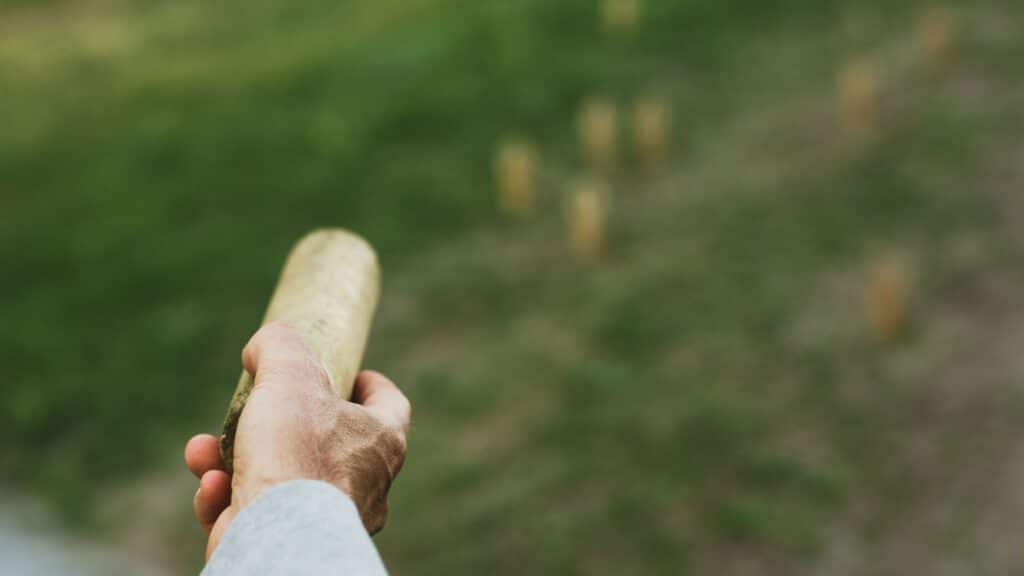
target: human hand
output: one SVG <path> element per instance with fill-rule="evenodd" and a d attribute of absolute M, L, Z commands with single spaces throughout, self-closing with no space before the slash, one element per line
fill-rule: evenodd
<path fill-rule="evenodd" d="M 284 324 L 269 324 L 258 331 L 242 351 L 243 368 L 254 377 L 254 386 L 240 418 L 236 432 L 233 476 L 226 473 L 216 437 L 204 433 L 191 438 L 185 448 L 185 464 L 201 480 L 193 502 L 196 518 L 209 535 L 206 557 L 210 557 L 234 517 L 263 492 L 277 484 L 297 479 L 312 479 L 330 483 L 347 494 L 355 504 L 368 531 L 372 534 L 382 529 L 388 512 L 387 493 L 404 460 L 411 409 L 408 400 L 390 380 L 377 372 L 363 371 L 356 379 L 351 402 L 338 399 L 331 390 L 328 375 L 296 332 Z"/>

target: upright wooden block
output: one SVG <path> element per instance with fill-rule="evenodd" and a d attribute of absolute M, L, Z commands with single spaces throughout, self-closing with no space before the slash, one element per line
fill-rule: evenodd
<path fill-rule="evenodd" d="M 865 60 L 854 60 L 847 64 L 840 73 L 838 81 L 838 103 L 840 122 L 844 129 L 853 133 L 861 133 L 873 130 L 878 126 L 879 106 L 879 86 L 878 73 L 874 64 Z"/>
<path fill-rule="evenodd" d="M 643 15 L 644 7 L 643 0 L 603 0 L 601 4 L 601 27 L 604 33 L 613 36 L 624 36 L 635 32 L 639 26 Z"/>
<path fill-rule="evenodd" d="M 910 273 L 905 263 L 893 258 L 890 258 L 875 264 L 869 275 L 865 298 L 866 312 L 868 323 L 876 337 L 882 341 L 892 341 L 906 332 L 910 321 L 911 280 Z"/>
<path fill-rule="evenodd" d="M 590 169 L 599 173 L 606 173 L 618 168 L 618 134 L 619 124 L 618 113 L 615 103 L 607 98 L 599 97 L 593 97 L 584 102 L 578 118 L 578 127 L 581 150 L 584 159 Z"/>
<path fill-rule="evenodd" d="M 940 65 L 945 64 L 955 56 L 956 40 L 956 24 L 952 14 L 946 8 L 934 7 L 926 12 L 921 18 L 918 29 L 918 41 L 928 60 L 933 65 Z"/>
<path fill-rule="evenodd" d="M 650 168 L 655 167 L 663 162 L 666 157 L 669 146 L 671 123 L 671 115 L 668 105 L 664 100 L 649 97 L 638 100 L 635 104 L 633 111 L 633 137 L 637 158 L 644 167 Z"/>
<path fill-rule="evenodd" d="M 535 178 L 537 155 L 532 145 L 521 139 L 510 139 L 499 145 L 494 162 L 494 172 L 499 208 L 508 215 L 522 216 L 531 213 L 535 205 Z"/>
<path fill-rule="evenodd" d="M 604 184 L 591 178 L 575 182 L 570 189 L 567 212 L 569 250 L 579 260 L 585 262 L 594 262 L 600 260 L 606 252 L 606 226 L 608 215 L 608 191 Z"/>

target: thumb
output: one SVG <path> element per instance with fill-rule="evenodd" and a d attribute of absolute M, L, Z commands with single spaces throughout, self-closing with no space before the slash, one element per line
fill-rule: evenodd
<path fill-rule="evenodd" d="M 210 559 L 236 514 L 236 508 L 232 506 L 225 509 L 219 516 L 213 526 L 208 539 L 206 551 L 206 562 Z"/>

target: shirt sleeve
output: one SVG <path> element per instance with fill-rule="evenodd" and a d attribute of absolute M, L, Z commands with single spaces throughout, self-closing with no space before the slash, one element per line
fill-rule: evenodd
<path fill-rule="evenodd" d="M 354 505 L 347 495 L 329 484 L 310 480 L 295 480 L 274 487 L 260 496 L 234 519 L 202 573 L 207 576 L 250 575 L 254 574 L 285 575 L 329 574 L 351 576 L 386 576 L 386 570 L 376 549 L 364 527 Z"/>

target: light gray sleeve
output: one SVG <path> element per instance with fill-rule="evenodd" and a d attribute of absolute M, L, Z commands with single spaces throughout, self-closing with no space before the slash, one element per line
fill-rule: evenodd
<path fill-rule="evenodd" d="M 279 485 L 261 495 L 235 518 L 202 573 L 207 576 L 248 575 L 293 575 L 326 574 L 350 576 L 386 576 L 386 571 L 378 553 L 363 525 L 354 504 L 344 493 L 327 483 L 307 480 L 296 480 Z"/>

